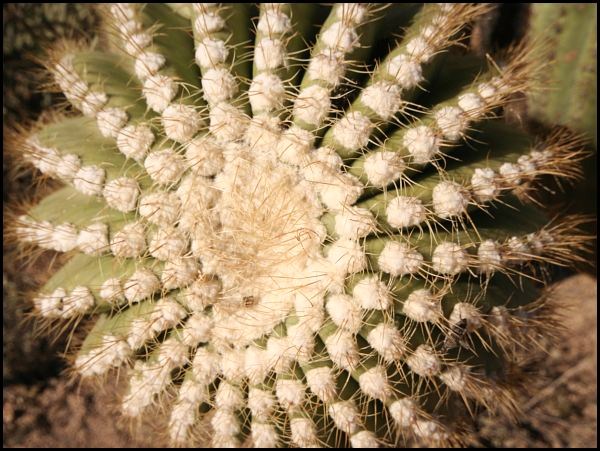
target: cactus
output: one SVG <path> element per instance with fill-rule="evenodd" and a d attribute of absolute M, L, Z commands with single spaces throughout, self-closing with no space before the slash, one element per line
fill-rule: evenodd
<path fill-rule="evenodd" d="M 37 113 L 44 107 L 48 107 L 52 101 L 50 93 L 40 93 L 39 86 L 42 81 L 40 67 L 34 63 L 42 48 L 52 42 L 65 37 L 83 37 L 97 26 L 98 18 L 91 8 L 76 4 L 58 3 L 29 4 L 25 3 L 8 3 L 3 5 L 3 55 L 4 59 L 3 90 L 3 113 L 5 120 L 19 119 L 28 114 Z"/>
<path fill-rule="evenodd" d="M 570 127 L 579 132 L 586 133 L 595 146 L 597 141 L 596 119 L 597 81 L 596 64 L 597 4 L 535 4 L 531 6 L 530 33 L 532 39 L 538 39 L 541 34 L 550 41 L 537 57 L 553 60 L 552 69 L 544 74 L 543 80 L 550 88 L 538 92 L 529 99 L 530 114 L 542 122 L 552 124 L 559 123 Z"/>
<path fill-rule="evenodd" d="M 102 8 L 107 49 L 66 41 L 48 51 L 47 66 L 55 84 L 82 115 L 51 114 L 31 128 L 14 131 L 10 144 L 44 174 L 66 184 L 14 219 L 9 231 L 29 253 L 42 248 L 70 254 L 70 259 L 40 290 L 34 300 L 34 311 L 47 328 L 86 329 L 72 356 L 75 373 L 93 378 L 118 370 L 127 378 L 120 384 L 122 414 L 132 419 L 161 417 L 173 445 L 210 441 L 213 446 L 339 446 L 370 447 L 419 441 L 429 444 L 462 444 L 469 435 L 468 415 L 481 405 L 510 416 L 519 412 L 512 393 L 523 382 L 518 363 L 524 351 L 558 326 L 543 284 L 552 265 L 570 265 L 589 241 L 578 230 L 582 217 L 546 218 L 535 198 L 548 176 L 575 181 L 583 154 L 579 137 L 560 131 L 538 141 L 498 118 L 502 106 L 533 86 L 540 67 L 527 62 L 532 48 L 523 44 L 491 64 L 465 54 L 460 45 L 470 22 L 488 10 L 484 4 L 375 5 L 247 4 L 114 4 Z"/>

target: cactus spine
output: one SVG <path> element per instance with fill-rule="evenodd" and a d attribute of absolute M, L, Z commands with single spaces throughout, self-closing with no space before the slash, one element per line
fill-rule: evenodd
<path fill-rule="evenodd" d="M 465 418 L 475 402 L 511 414 L 517 410 L 511 394 L 517 378 L 509 371 L 518 353 L 554 323 L 542 319 L 551 311 L 539 282 L 549 264 L 568 265 L 585 243 L 577 217 L 548 221 L 532 202 L 546 175 L 572 180 L 579 175 L 580 143 L 574 136 L 557 132 L 541 143 L 491 117 L 516 94 L 528 90 L 534 82 L 529 47 L 516 48 L 505 62 L 484 68 L 455 50 L 468 23 L 487 11 L 484 4 L 428 4 L 415 11 L 413 6 L 263 4 L 259 6 L 206 4 L 113 4 L 104 10 L 109 49 L 101 51 L 66 42 L 50 51 L 48 67 L 58 87 L 82 116 L 58 115 L 15 138 L 26 159 L 43 173 L 66 184 L 16 220 L 12 230 L 23 243 L 73 254 L 34 299 L 36 313 L 51 324 L 88 319 L 94 324 L 74 356 L 74 368 L 84 376 L 97 376 L 125 365 L 129 379 L 121 404 L 126 417 L 143 417 L 158 402 L 169 407 L 165 426 L 174 445 L 209 437 L 213 446 L 371 446 L 397 444 L 410 437 L 432 444 L 459 444 L 467 432 Z"/>

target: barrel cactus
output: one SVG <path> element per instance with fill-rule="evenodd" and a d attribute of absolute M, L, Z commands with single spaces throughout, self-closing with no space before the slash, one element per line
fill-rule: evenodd
<path fill-rule="evenodd" d="M 66 41 L 48 51 L 47 65 L 52 81 L 80 114 L 57 110 L 32 127 L 14 132 L 10 144 L 44 174 L 66 184 L 15 218 L 10 229 L 28 253 L 40 248 L 68 253 L 69 259 L 34 296 L 34 312 L 45 327 L 73 330 L 73 370 L 85 378 L 119 372 L 121 414 L 132 419 L 161 418 L 172 444 L 208 443 L 217 446 L 339 446 L 370 447 L 412 442 L 449 445 L 463 443 L 469 433 L 469 414 L 481 405 L 510 416 L 519 412 L 512 393 L 524 380 L 518 361 L 542 334 L 553 333 L 558 325 L 544 285 L 552 265 L 569 265 L 586 245 L 578 217 L 546 218 L 535 198 L 548 176 L 567 181 L 577 178 L 582 154 L 579 138 L 559 130 L 538 141 L 500 119 L 503 105 L 535 86 L 537 67 L 527 61 L 531 46 L 520 46 L 500 57 L 483 61 L 469 55 L 463 44 L 470 23 L 487 11 L 483 4 L 372 5 L 364 4 L 198 4 L 116 4 L 101 6 L 105 40 L 92 48 Z"/>

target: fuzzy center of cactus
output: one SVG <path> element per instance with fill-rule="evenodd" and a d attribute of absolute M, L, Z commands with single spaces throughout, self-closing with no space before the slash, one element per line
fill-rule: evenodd
<path fill-rule="evenodd" d="M 216 179 L 216 186 L 220 193 L 211 217 L 202 217 L 201 260 L 211 266 L 223 284 L 220 299 L 214 307 L 216 322 L 215 336 L 237 346 L 260 337 L 286 318 L 293 306 L 294 297 L 305 295 L 313 281 L 307 271 L 311 257 L 317 255 L 324 237 L 323 227 L 318 219 L 322 212 L 310 187 L 305 183 L 296 170 L 267 155 L 256 154 L 249 148 L 233 150 L 234 156 Z"/>

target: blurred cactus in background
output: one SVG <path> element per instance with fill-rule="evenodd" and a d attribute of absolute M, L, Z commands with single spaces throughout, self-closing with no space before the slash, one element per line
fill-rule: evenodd
<path fill-rule="evenodd" d="M 537 3 L 531 5 L 529 34 L 531 39 L 544 39 L 546 44 L 535 57 L 550 61 L 548 69 L 541 74 L 541 82 L 546 88 L 529 96 L 529 113 L 532 118 L 549 125 L 556 124 L 565 125 L 578 132 L 585 133 L 596 147 L 597 140 L 597 4 L 559 3 Z"/>
<path fill-rule="evenodd" d="M 531 5 L 528 28 L 528 39 L 545 43 L 532 58 L 548 61 L 548 69 L 541 74 L 540 82 L 544 88 L 530 94 L 527 101 L 529 119 L 546 128 L 559 124 L 581 134 L 585 138 L 587 147 L 593 156 L 583 168 L 583 181 L 567 188 L 552 185 L 551 190 L 557 190 L 563 193 L 557 200 L 562 211 L 568 211 L 595 214 L 597 202 L 597 16 L 597 4 L 569 3 L 536 3 Z M 584 231 L 596 235 L 597 231 L 596 222 L 585 225 Z M 597 253 L 596 242 L 594 242 L 594 253 Z M 595 266 L 580 269 L 592 270 Z"/>

